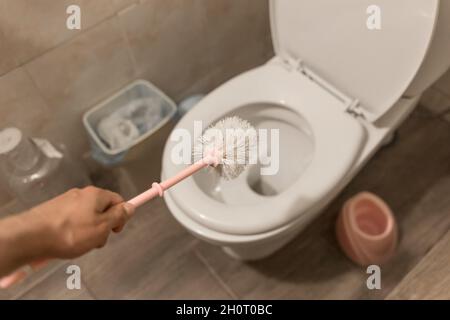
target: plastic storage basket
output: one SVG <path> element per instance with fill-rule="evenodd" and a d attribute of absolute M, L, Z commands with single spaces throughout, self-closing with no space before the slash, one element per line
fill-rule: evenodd
<path fill-rule="evenodd" d="M 92 157 L 99 162 L 105 165 L 116 165 L 122 163 L 130 158 L 130 153 L 133 154 L 132 150 L 150 138 L 173 118 L 176 113 L 177 108 L 174 102 L 156 87 L 147 81 L 143 80 L 136 80 L 86 112 L 83 117 L 83 123 L 87 131 L 91 145 Z M 153 101 L 149 107 L 158 109 L 155 111 L 159 114 L 158 122 L 154 124 L 144 132 L 140 132 L 138 137 L 126 145 L 123 145 L 117 148 L 111 148 L 100 136 L 97 129 L 100 121 L 131 102 L 138 103 L 148 103 L 148 101 Z M 135 157 L 139 152 L 134 152 Z"/>

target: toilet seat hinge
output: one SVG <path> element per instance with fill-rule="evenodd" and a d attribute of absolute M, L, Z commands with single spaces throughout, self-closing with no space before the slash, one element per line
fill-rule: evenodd
<path fill-rule="evenodd" d="M 350 100 L 346 108 L 346 112 L 356 118 L 360 118 L 365 119 L 365 115 L 363 110 L 360 105 L 360 103 L 358 99 Z"/>
<path fill-rule="evenodd" d="M 303 61 L 300 59 L 296 59 L 289 57 L 282 57 L 282 61 L 283 63 L 289 71 L 298 71 L 303 72 L 304 68 L 303 67 Z"/>
<path fill-rule="evenodd" d="M 367 120 L 367 113 L 361 105 L 359 100 L 355 98 L 351 97 L 344 93 L 336 87 L 326 80 L 320 76 L 315 72 L 307 66 L 303 60 L 299 58 L 295 58 L 285 55 L 287 56 L 280 56 L 278 61 L 290 72 L 294 71 L 299 73 L 328 92 L 330 94 L 343 103 L 343 110 L 355 118 Z"/>

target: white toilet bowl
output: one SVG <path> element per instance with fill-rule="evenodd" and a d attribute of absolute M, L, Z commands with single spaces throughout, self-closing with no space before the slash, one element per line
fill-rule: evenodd
<path fill-rule="evenodd" d="M 271 17 L 276 56 L 266 64 L 235 77 L 209 94 L 180 121 L 175 129 L 185 129 L 195 138 L 194 121 L 202 120 L 204 128 L 229 115 L 236 115 L 249 121 L 258 129 L 277 129 L 279 133 L 279 164 L 273 174 L 262 176 L 260 165 L 253 165 L 236 180 L 224 181 L 214 172 L 200 172 L 164 193 L 167 205 L 176 219 L 197 237 L 221 246 L 233 257 L 246 260 L 257 259 L 270 255 L 297 235 L 343 188 L 377 149 L 383 141 L 413 109 L 421 92 L 450 66 L 450 46 L 435 41 L 449 25 L 450 7 L 438 1 L 408 1 L 410 13 L 404 13 L 398 3 L 383 1 L 385 10 L 397 10 L 405 26 L 371 38 L 364 29 L 357 28 L 347 21 L 364 5 L 362 0 L 345 0 L 348 16 L 336 16 L 336 2 L 276 0 L 271 2 Z M 385 52 L 372 57 L 383 59 L 384 63 L 376 63 L 368 58 L 373 48 L 390 48 L 396 41 L 404 41 L 403 45 L 412 52 L 409 58 L 391 56 Z M 171 154 L 176 142 L 169 138 L 163 157 L 163 179 L 173 175 L 186 165 L 174 164 Z M 440 51 L 447 50 L 440 61 L 423 70 L 429 56 L 436 58 L 436 46 Z M 356 51 L 341 41 L 354 40 L 360 38 L 361 52 Z M 323 40 L 320 33 L 332 31 L 340 25 L 333 39 Z M 403 96 L 412 85 L 418 93 L 412 99 Z M 415 38 L 405 39 L 400 37 L 412 30 L 419 30 Z M 393 66 L 390 59 L 395 59 L 397 74 L 389 79 Z M 379 76 L 381 67 L 385 73 L 385 79 Z M 414 15 L 415 9 L 423 15 Z"/>

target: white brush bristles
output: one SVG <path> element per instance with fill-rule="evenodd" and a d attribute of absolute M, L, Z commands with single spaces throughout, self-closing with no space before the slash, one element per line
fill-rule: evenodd
<path fill-rule="evenodd" d="M 235 116 L 220 120 L 214 125 L 205 130 L 204 134 L 200 137 L 194 147 L 193 154 L 196 161 L 212 155 L 217 156 L 218 164 L 216 168 L 223 178 L 227 180 L 237 178 L 249 165 L 257 163 L 257 133 L 254 127 L 247 121 Z"/>

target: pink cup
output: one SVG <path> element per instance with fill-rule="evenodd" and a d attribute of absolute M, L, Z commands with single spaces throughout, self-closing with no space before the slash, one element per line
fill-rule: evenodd
<path fill-rule="evenodd" d="M 380 198 L 374 194 L 367 192 L 362 192 L 348 200 L 344 205 L 338 217 L 336 225 L 336 233 L 338 241 L 342 249 L 347 256 L 358 265 L 365 266 L 373 264 L 381 265 L 394 255 L 398 240 L 397 226 L 392 212 L 386 203 Z"/>

